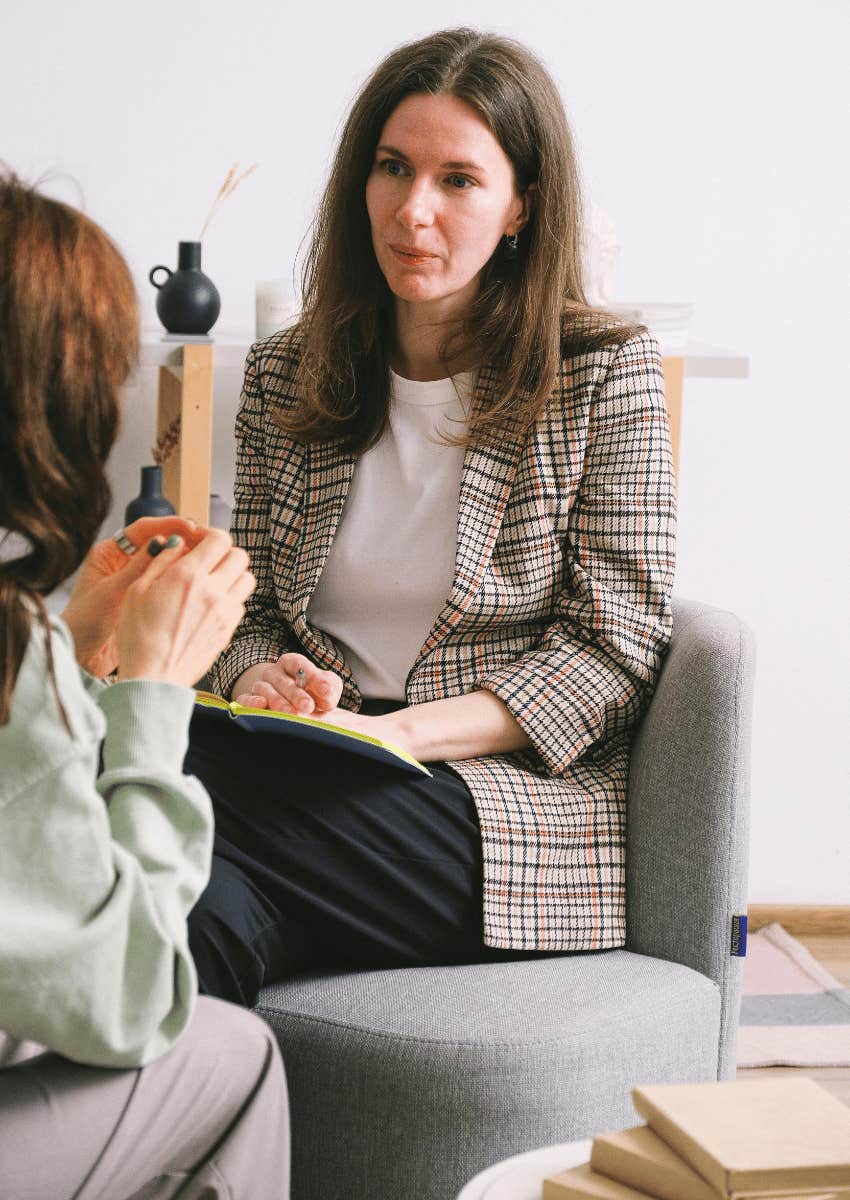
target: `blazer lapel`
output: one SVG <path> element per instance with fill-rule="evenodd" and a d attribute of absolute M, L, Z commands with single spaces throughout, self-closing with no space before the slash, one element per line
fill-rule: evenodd
<path fill-rule="evenodd" d="M 457 624 L 477 592 L 488 565 L 501 524 L 521 453 L 527 437 L 518 422 L 511 422 L 494 444 L 467 447 L 464 458 L 459 496 L 455 574 L 451 592 L 417 657 L 417 661 Z M 489 407 L 499 383 L 499 371 L 486 365 L 479 372 L 471 403 L 471 416 Z"/>
<path fill-rule="evenodd" d="M 341 450 L 339 439 L 310 444 L 305 447 L 304 482 L 302 509 L 304 516 L 292 569 L 292 610 L 287 616 L 297 635 L 301 638 L 306 631 L 306 612 L 309 600 L 318 583 L 339 524 L 353 475 L 355 457 Z"/>

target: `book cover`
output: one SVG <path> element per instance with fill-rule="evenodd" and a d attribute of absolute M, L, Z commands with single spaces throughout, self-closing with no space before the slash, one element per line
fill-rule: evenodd
<path fill-rule="evenodd" d="M 600 1135 L 594 1139 L 590 1163 L 595 1171 L 662 1200 L 719 1200 L 718 1193 L 689 1164 L 646 1125 Z"/>
<path fill-rule="evenodd" d="M 809 1078 L 781 1077 L 764 1080 L 744 1080 L 678 1085 L 655 1085 L 632 1090 L 634 1106 L 657 1134 L 690 1164 L 724 1198 L 783 1193 L 802 1195 L 839 1189 L 850 1181 L 850 1110 Z"/>
<path fill-rule="evenodd" d="M 652 1187 L 641 1188 L 595 1169 L 592 1157 L 590 1163 L 571 1168 L 543 1180 L 542 1200 L 654 1200 L 661 1195 L 654 1183 Z M 800 1191 L 764 1192 L 759 1193 L 759 1200 L 841 1200 L 845 1195 L 844 1188 L 837 1191 L 798 1192 Z M 685 1189 L 664 1193 L 674 1200 L 688 1200 L 693 1193 Z M 710 1200 L 720 1200 L 720 1195 L 696 1175 Z M 594 1150 L 601 1138 L 594 1139 Z M 603 1135 L 604 1139 L 616 1135 Z"/>
<path fill-rule="evenodd" d="M 647 1194 L 594 1171 L 588 1163 L 546 1178 L 543 1183 L 542 1200 L 647 1200 Z"/>
<path fill-rule="evenodd" d="M 405 751 L 386 741 L 310 717 L 243 706 L 210 692 L 196 691 L 195 715 L 205 720 L 232 720 L 249 735 L 257 733 L 292 737 L 381 762 L 412 774 L 430 776 L 430 771 Z"/>

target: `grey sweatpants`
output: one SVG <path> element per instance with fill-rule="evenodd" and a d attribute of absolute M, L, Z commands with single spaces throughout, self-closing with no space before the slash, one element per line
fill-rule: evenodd
<path fill-rule="evenodd" d="M 285 1077 L 274 1033 L 263 1021 L 241 1008 L 201 997 L 187 1031 L 167 1054 L 140 1070 L 115 1070 L 82 1066 L 50 1053 L 41 1053 L 0 1071 L 0 1197 L 4 1200 L 200 1200 L 287 1200 L 289 1193 L 289 1123 Z"/>

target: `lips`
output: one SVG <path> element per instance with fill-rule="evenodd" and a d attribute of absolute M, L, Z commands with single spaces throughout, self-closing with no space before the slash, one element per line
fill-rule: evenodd
<path fill-rule="evenodd" d="M 424 263 L 436 259 L 436 255 L 424 251 L 418 248 L 397 244 L 390 244 L 390 248 L 401 261 L 406 261 L 412 264 Z"/>

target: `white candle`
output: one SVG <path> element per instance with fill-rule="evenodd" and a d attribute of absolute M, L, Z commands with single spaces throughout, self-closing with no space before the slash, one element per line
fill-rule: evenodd
<path fill-rule="evenodd" d="M 256 339 L 265 338 L 293 323 L 299 312 L 299 306 L 292 294 L 291 285 L 283 279 L 256 281 Z"/>

